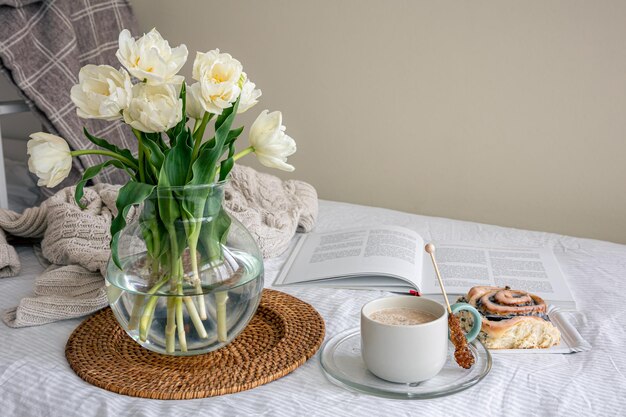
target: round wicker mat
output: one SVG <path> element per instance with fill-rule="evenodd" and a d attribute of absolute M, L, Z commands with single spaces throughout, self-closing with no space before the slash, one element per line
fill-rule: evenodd
<path fill-rule="evenodd" d="M 131 396 L 158 399 L 193 399 L 233 393 L 250 389 L 272 381 L 290 373 L 308 360 L 319 349 L 325 334 L 324 321 L 317 311 L 307 303 L 282 292 L 265 289 L 257 312 L 247 327 L 232 343 L 221 349 L 207 354 L 188 357 L 176 357 L 158 354 L 143 348 L 128 336 L 118 324 L 109 308 L 97 313 L 86 320 L 71 334 L 66 346 L 66 357 L 71 367 L 79 377 L 92 384 L 110 391 Z"/>

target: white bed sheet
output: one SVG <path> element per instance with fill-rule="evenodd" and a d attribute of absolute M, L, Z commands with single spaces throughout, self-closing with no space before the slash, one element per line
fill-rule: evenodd
<path fill-rule="evenodd" d="M 338 416 L 355 415 L 384 416 L 407 415 L 464 416 L 472 414 L 484 416 L 626 415 L 626 311 L 623 300 L 626 289 L 626 245 L 409 214 L 388 210 L 333 202 L 321 201 L 318 231 L 349 227 L 382 224 L 397 224 L 416 230 L 427 240 L 469 240 L 508 246 L 547 246 L 553 248 L 577 302 L 581 319 L 576 325 L 580 333 L 594 347 L 588 352 L 564 355 L 496 355 L 491 373 L 476 386 L 455 395 L 438 399 L 417 401 L 387 400 L 347 391 L 329 382 L 322 373 L 317 355 L 287 377 L 246 392 L 206 399 L 179 401 L 147 400 L 118 395 L 87 384 L 72 372 L 64 357 L 65 342 L 80 320 L 69 320 L 34 328 L 10 329 L 0 323 L 0 416 L 187 416 L 301 416 Z M 324 317 L 327 327 L 326 339 L 344 330 L 358 326 L 360 307 L 366 302 L 385 294 L 378 291 L 285 288 L 281 289 L 313 305 Z M 29 248 L 23 247 L 18 249 L 26 267 L 20 277 L 0 279 L 0 309 L 11 307 L 22 297 L 30 293 L 34 278 L 40 269 Z M 266 262 L 266 287 L 270 286 L 285 258 L 285 254 L 281 257 Z"/>

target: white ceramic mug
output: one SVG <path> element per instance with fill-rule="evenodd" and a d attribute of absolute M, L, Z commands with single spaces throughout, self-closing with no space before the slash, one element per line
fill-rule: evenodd
<path fill-rule="evenodd" d="M 374 374 L 380 378 L 393 382 L 402 383 L 420 382 L 432 378 L 440 372 L 446 362 L 448 353 L 448 314 L 444 305 L 429 299 L 412 296 L 393 296 L 374 300 L 366 304 L 361 311 L 361 353 L 366 366 Z M 412 308 L 432 314 L 436 318 L 429 322 L 412 325 L 398 325 L 384 324 L 373 320 L 369 317 L 373 312 L 390 308 Z M 461 310 L 468 310 L 474 317 L 474 327 L 466 336 L 470 342 L 477 336 L 480 330 L 481 317 L 474 307 L 464 303 L 458 303 L 452 306 L 452 311 L 456 313 Z"/>

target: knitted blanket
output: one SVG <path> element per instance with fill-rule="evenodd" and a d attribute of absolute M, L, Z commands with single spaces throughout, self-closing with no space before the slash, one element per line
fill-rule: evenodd
<path fill-rule="evenodd" d="M 64 188 L 45 201 L 41 206 L 27 209 L 21 214 L 8 210 L 0 210 L 0 278 L 19 274 L 20 262 L 14 248 L 7 244 L 5 233 L 19 237 L 41 238 L 42 256 L 52 264 L 35 280 L 34 296 L 22 299 L 17 307 L 5 311 L 1 319 L 10 327 L 22 327 L 42 324 L 85 315 L 107 306 L 107 301 L 103 278 L 110 253 L 110 222 L 116 214 L 115 202 L 119 186 L 101 183 L 85 190 L 84 200 L 86 208 L 81 210 L 74 201 L 74 187 Z M 258 172 L 250 168 L 237 165 L 231 173 L 231 179 L 225 191 L 224 207 L 226 211 L 245 225 L 258 243 L 264 258 L 276 257 L 284 252 L 296 231 L 307 232 L 313 228 L 318 212 L 317 192 L 310 184 L 295 180 L 283 181 L 274 176 Z M 129 217 L 135 216 L 131 209 Z"/>

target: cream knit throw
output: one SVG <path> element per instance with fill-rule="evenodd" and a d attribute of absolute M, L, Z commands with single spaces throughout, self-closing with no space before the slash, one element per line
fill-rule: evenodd
<path fill-rule="evenodd" d="M 116 214 L 115 201 L 119 187 L 106 184 L 98 184 L 91 188 L 86 188 L 83 202 L 88 205 L 83 211 L 73 202 L 74 187 L 65 188 L 48 199 L 39 207 L 26 209 L 22 214 L 0 209 L 0 277 L 13 276 L 19 273 L 20 264 L 14 248 L 7 244 L 4 232 L 14 236 L 41 238 L 42 255 L 52 264 L 35 281 L 34 296 L 22 299 L 17 307 L 4 312 L 2 319 L 10 327 L 22 327 L 43 324 L 64 319 L 82 316 L 107 306 L 103 276 L 110 253 L 109 244 L 110 237 L 109 228 L 112 217 Z M 310 184 L 295 180 L 283 181 L 272 175 L 260 173 L 248 167 L 236 166 L 231 173 L 231 180 L 225 192 L 225 209 L 248 228 L 256 240 L 265 258 L 278 256 L 285 250 L 296 231 L 307 232 L 313 228 L 318 212 L 317 192 Z M 132 209 L 129 216 L 134 216 Z"/>

